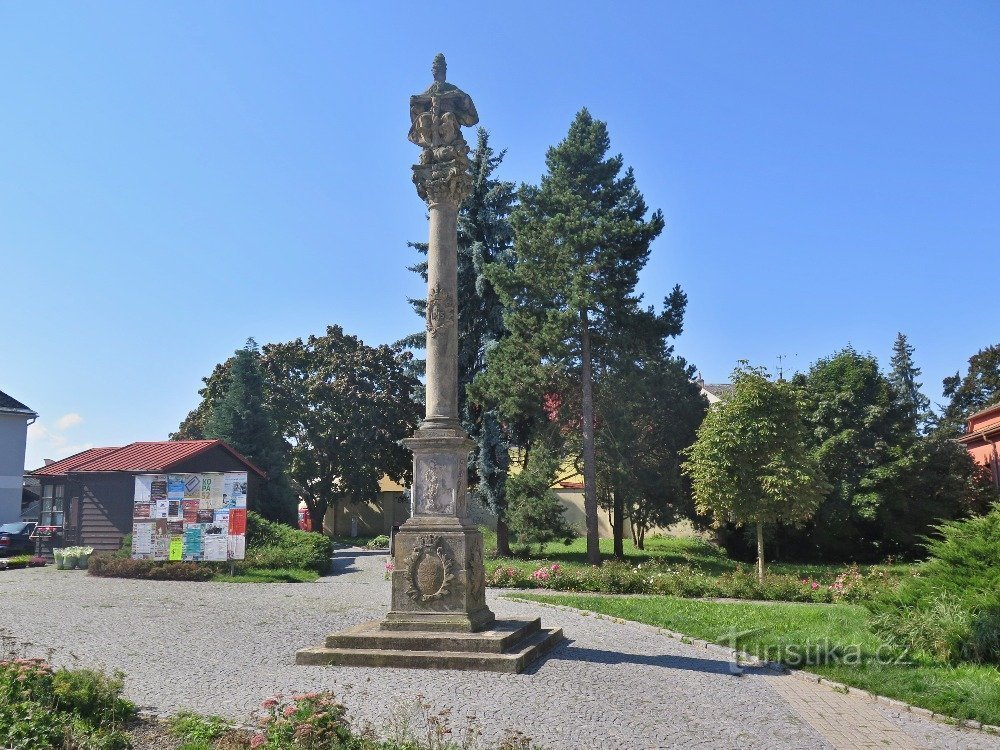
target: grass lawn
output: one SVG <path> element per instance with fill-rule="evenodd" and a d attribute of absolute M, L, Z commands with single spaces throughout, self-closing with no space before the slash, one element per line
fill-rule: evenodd
<path fill-rule="evenodd" d="M 519 593 L 510 597 L 562 605 L 652 625 L 732 647 L 735 635 L 738 649 L 769 659 L 786 663 L 843 683 L 961 719 L 974 719 L 990 725 L 1000 725 L 1000 668 L 971 664 L 953 667 L 916 659 L 911 665 L 894 663 L 891 659 L 877 660 L 877 656 L 890 657 L 889 649 L 880 649 L 881 642 L 867 627 L 867 611 L 859 605 L 842 604 L 758 603 L 714 602 L 666 597 L 614 597 L 585 595 Z M 803 665 L 802 655 L 808 654 L 810 663 Z M 830 654 L 827 658 L 816 658 L 818 654 Z"/>
<path fill-rule="evenodd" d="M 639 551 L 628 538 L 623 544 L 627 562 L 636 565 L 641 563 L 656 562 L 668 565 L 687 565 L 706 574 L 716 576 L 733 571 L 739 563 L 727 557 L 725 551 L 710 542 L 694 537 L 656 537 L 645 539 L 645 549 Z M 498 564 L 515 567 L 529 574 L 542 566 L 557 563 L 570 571 L 587 567 L 586 558 L 586 539 L 580 536 L 567 545 L 557 542 L 546 544 L 540 555 L 535 547 L 529 558 L 493 558 L 486 561 L 488 571 Z M 770 562 L 767 566 L 768 572 L 815 580 L 823 584 L 830 584 L 844 568 L 845 564 Z M 873 566 L 898 576 L 905 575 L 913 566 L 906 564 Z M 481 526 L 486 550 L 496 550 L 496 534 Z M 600 539 L 600 548 L 605 559 L 612 559 L 613 539 Z M 744 567 L 752 567 L 752 563 L 743 563 Z"/>
<path fill-rule="evenodd" d="M 320 577 L 318 573 L 312 570 L 293 568 L 252 568 L 233 575 L 226 573 L 218 573 L 212 578 L 212 582 L 243 583 L 303 583 L 316 581 Z"/>

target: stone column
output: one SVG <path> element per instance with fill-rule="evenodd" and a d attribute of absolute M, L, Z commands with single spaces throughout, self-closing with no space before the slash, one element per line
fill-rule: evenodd
<path fill-rule="evenodd" d="M 475 125 L 479 119 L 470 97 L 445 79 L 445 58 L 438 54 L 433 65 L 434 82 L 428 90 L 410 99 L 411 127 L 409 139 L 422 148 L 420 163 L 413 166 L 413 179 L 419 196 L 427 203 L 430 218 L 428 258 L 426 416 L 419 429 L 405 442 L 414 454 L 413 514 L 396 535 L 390 611 L 381 625 L 382 630 L 458 631 L 473 632 L 489 627 L 496 619 L 485 603 L 485 580 L 482 537 L 467 515 L 467 461 L 473 442 L 461 427 L 458 410 L 457 255 L 457 221 L 460 204 L 471 190 L 467 144 L 461 134 L 461 126 Z"/>

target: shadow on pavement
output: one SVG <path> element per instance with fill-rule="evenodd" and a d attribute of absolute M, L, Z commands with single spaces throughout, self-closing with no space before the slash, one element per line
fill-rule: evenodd
<path fill-rule="evenodd" d="M 362 558 L 379 556 L 384 557 L 388 554 L 386 550 L 372 550 L 346 549 L 344 550 L 336 550 L 332 559 L 330 573 L 327 575 L 336 575 L 347 573 L 357 572 L 361 569 L 355 566 L 356 559 Z"/>
<path fill-rule="evenodd" d="M 773 674 L 769 671 L 748 666 L 738 666 L 735 662 L 717 659 L 671 655 L 642 655 L 587 648 L 569 644 L 556 649 L 547 656 L 551 658 L 590 662 L 596 664 L 635 664 L 661 668 L 738 676 L 742 674 Z"/>

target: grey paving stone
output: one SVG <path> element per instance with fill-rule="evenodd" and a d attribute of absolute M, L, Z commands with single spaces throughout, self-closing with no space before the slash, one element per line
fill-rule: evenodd
<path fill-rule="evenodd" d="M 384 556 L 343 549 L 336 569 L 348 571 L 310 584 L 262 585 L 135 581 L 97 578 L 45 568 L 2 573 L 0 595 L 17 605 L 0 610 L 0 627 L 43 648 L 56 647 L 54 661 L 124 671 L 128 696 L 142 705 L 163 713 L 186 709 L 247 720 L 270 695 L 328 689 L 340 696 L 355 719 L 385 729 L 393 716 L 422 696 L 438 710 L 449 710 L 457 726 L 473 715 L 492 738 L 511 728 L 523 731 L 549 750 L 674 748 L 828 750 L 833 747 L 797 715 L 770 684 L 774 673 L 745 667 L 737 677 L 725 656 L 669 638 L 650 628 L 490 596 L 490 605 L 501 618 L 532 618 L 563 627 L 569 641 L 523 674 L 295 666 L 295 650 L 320 643 L 329 632 L 382 616 L 388 606 L 389 588 L 383 577 Z M 904 730 L 936 749 L 1000 750 L 1000 739 L 905 715 Z"/>

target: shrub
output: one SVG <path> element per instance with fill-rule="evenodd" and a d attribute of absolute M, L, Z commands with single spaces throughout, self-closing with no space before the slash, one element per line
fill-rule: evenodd
<path fill-rule="evenodd" d="M 10 557 L 6 559 L 6 567 L 9 569 L 14 569 L 27 568 L 31 563 L 33 556 L 25 554 L 26 555 L 19 555 Z"/>
<path fill-rule="evenodd" d="M 955 663 L 962 659 L 965 644 L 970 640 L 972 617 L 959 598 L 946 592 L 942 592 L 928 603 L 912 608 L 888 610 L 873 617 L 871 621 L 872 629 L 892 645 L 911 648 L 916 653 L 928 656 L 935 661 L 943 663 Z"/>
<path fill-rule="evenodd" d="M 44 659 L 25 659 L 0 660 L 0 746 L 14 750 L 41 750 L 45 748 L 67 748 L 93 750 L 125 750 L 130 747 L 127 737 L 122 730 L 125 723 L 136 716 L 135 706 L 121 696 L 123 683 L 121 675 L 110 676 L 91 670 L 54 670 Z"/>
<path fill-rule="evenodd" d="M 391 541 L 389 536 L 383 534 L 375 537 L 368 542 L 365 546 L 367 549 L 374 550 L 385 549 L 389 547 Z"/>
<path fill-rule="evenodd" d="M 333 552 L 333 544 L 329 538 L 320 533 L 302 531 L 282 524 L 269 521 L 256 513 L 248 512 L 246 564 L 256 567 L 269 567 L 302 568 L 315 571 L 321 575 L 328 572 Z M 280 560 L 282 564 L 276 564 Z"/>
<path fill-rule="evenodd" d="M 1000 506 L 995 506 L 987 515 L 958 522 L 950 522 L 937 527 L 941 537 L 927 543 L 931 558 L 914 575 L 902 582 L 896 590 L 884 593 L 870 603 L 873 629 L 889 641 L 907 646 L 938 661 L 947 662 L 970 661 L 1000 663 L 1000 567 L 997 563 L 997 551 L 1000 547 Z"/>
<path fill-rule="evenodd" d="M 211 564 L 169 561 L 156 561 L 145 559 L 136 560 L 104 554 L 98 554 L 91 558 L 88 570 L 89 575 L 101 577 L 144 579 L 149 580 L 198 581 L 209 581 L 215 574 L 216 570 Z"/>
<path fill-rule="evenodd" d="M 168 723 L 170 735 L 184 742 L 183 750 L 213 750 L 214 743 L 233 729 L 232 725 L 224 719 L 214 716 L 205 717 L 189 712 L 182 712 L 170 718 Z"/>

